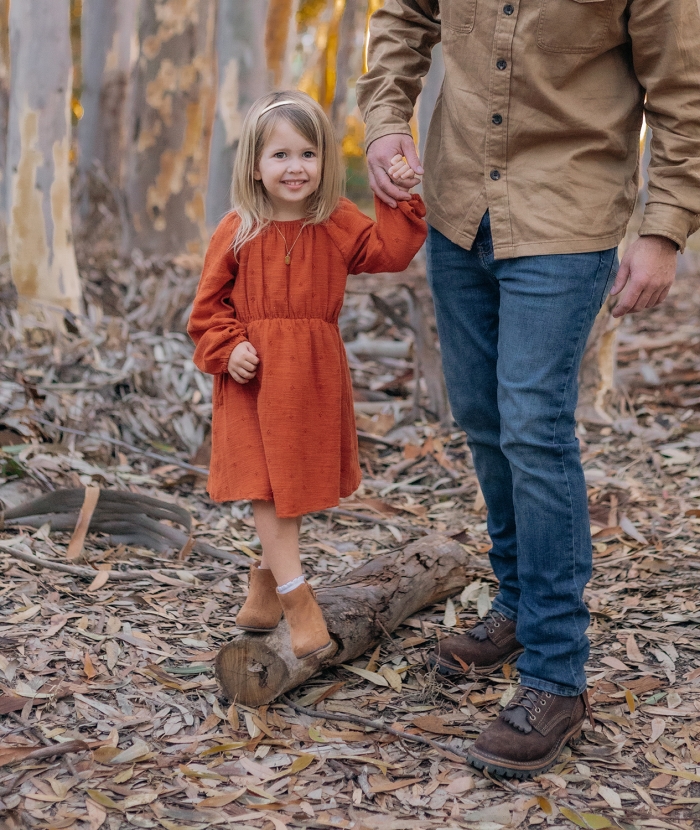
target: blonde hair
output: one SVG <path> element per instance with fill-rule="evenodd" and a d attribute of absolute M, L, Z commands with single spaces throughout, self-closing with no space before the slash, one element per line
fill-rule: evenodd
<path fill-rule="evenodd" d="M 272 222 L 272 207 L 262 182 L 255 179 L 254 175 L 264 148 L 275 125 L 283 118 L 319 152 L 321 171 L 319 186 L 308 199 L 305 224 L 317 224 L 326 221 L 335 209 L 344 191 L 344 169 L 331 123 L 320 105 L 305 93 L 298 91 L 282 91 L 263 96 L 252 105 L 244 121 L 234 164 L 232 187 L 233 208 L 238 214 L 241 220 L 231 245 L 237 258 L 242 246 L 263 231 Z"/>

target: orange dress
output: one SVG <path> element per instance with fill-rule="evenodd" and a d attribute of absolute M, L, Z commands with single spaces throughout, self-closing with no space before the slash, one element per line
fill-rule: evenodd
<path fill-rule="evenodd" d="M 274 501 L 278 517 L 292 517 L 337 505 L 340 498 L 351 495 L 361 482 L 350 373 L 338 325 L 348 273 L 404 271 L 423 243 L 427 231 L 423 201 L 417 195 L 394 210 L 376 199 L 377 223 L 344 198 L 326 223 L 302 227 L 302 220 L 276 223 L 290 246 L 302 230 L 286 266 L 284 240 L 274 227 L 269 227 L 242 248 L 237 262 L 230 247 L 239 218 L 234 212 L 224 218 L 211 238 L 187 330 L 196 344 L 193 360 L 199 369 L 215 376 L 213 397 L 212 452 L 208 490 L 214 501 L 249 499 Z M 260 359 L 255 379 L 239 385 L 226 371 L 233 347 L 246 340 L 254 346 Z"/>

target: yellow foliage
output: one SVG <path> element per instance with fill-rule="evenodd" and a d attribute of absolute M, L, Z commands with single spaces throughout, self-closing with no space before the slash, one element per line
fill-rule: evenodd
<path fill-rule="evenodd" d="M 301 0 L 299 8 L 297 12 L 297 23 L 300 28 L 315 23 L 318 18 L 328 4 L 328 0 Z"/>

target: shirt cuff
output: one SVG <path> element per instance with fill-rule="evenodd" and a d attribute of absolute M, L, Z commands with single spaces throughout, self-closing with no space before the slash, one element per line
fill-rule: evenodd
<path fill-rule="evenodd" d="M 371 143 L 377 139 L 386 135 L 393 134 L 406 134 L 411 135 L 411 128 L 404 114 L 399 110 L 389 106 L 381 106 L 373 109 L 366 114 L 365 143 L 365 148 L 368 148 Z"/>
<path fill-rule="evenodd" d="M 700 226 L 700 216 L 680 207 L 661 203 L 648 203 L 645 209 L 643 220 L 639 232 L 639 236 L 654 235 L 662 236 L 675 242 L 678 246 L 681 254 L 684 250 L 688 236 L 696 231 Z"/>

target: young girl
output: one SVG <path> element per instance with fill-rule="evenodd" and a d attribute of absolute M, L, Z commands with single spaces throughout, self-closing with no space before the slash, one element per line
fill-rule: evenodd
<path fill-rule="evenodd" d="M 350 375 L 338 323 L 348 273 L 404 271 L 426 238 L 425 209 L 418 195 L 392 209 L 376 199 L 376 224 L 342 196 L 343 169 L 330 122 L 321 108 L 309 96 L 295 91 L 269 94 L 253 104 L 244 122 L 234 167 L 233 194 L 235 209 L 223 219 L 211 239 L 188 327 L 196 348 L 193 360 L 201 370 L 214 376 L 211 468 L 208 489 L 214 501 L 250 499 L 263 553 L 261 563 L 251 567 L 248 596 L 236 619 L 238 628 L 263 633 L 275 629 L 284 611 L 290 630 L 293 651 L 298 658 L 326 656 L 335 650 L 313 592 L 302 574 L 298 539 L 301 515 L 334 506 L 356 489 L 361 482 Z"/>

